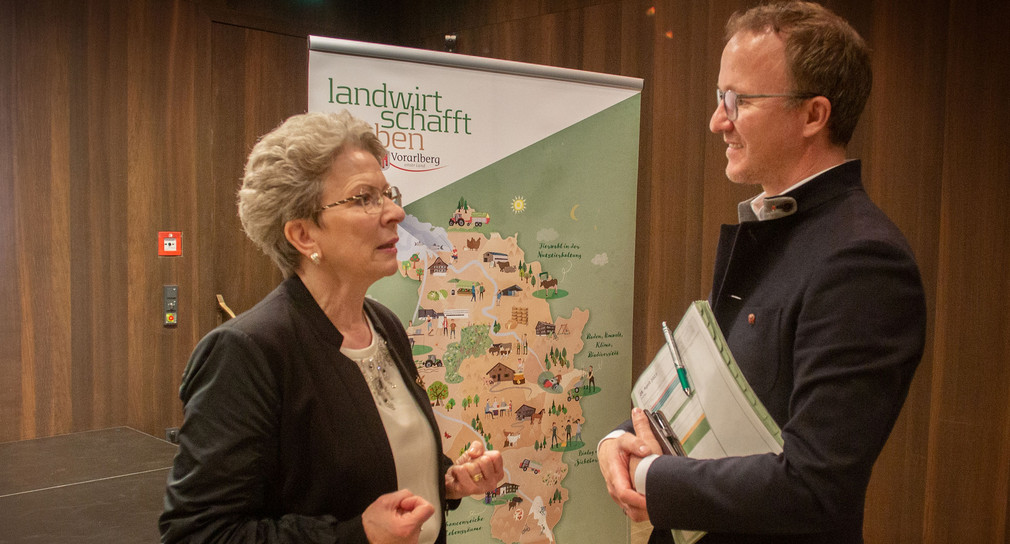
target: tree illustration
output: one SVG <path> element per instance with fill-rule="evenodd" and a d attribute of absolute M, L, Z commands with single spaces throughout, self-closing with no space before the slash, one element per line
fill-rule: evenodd
<path fill-rule="evenodd" d="M 429 399 L 435 401 L 437 407 L 441 405 L 441 400 L 447 398 L 448 394 L 448 388 L 445 383 L 436 380 L 427 390 Z"/>

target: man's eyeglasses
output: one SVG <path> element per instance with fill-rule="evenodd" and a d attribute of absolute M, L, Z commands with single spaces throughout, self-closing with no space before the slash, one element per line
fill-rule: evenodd
<path fill-rule="evenodd" d="M 724 92 L 717 88 L 717 108 L 720 103 L 725 106 L 726 115 L 729 121 L 736 121 L 739 115 L 738 102 L 739 99 L 747 100 L 748 99 L 778 97 L 785 97 L 799 99 L 806 99 L 818 96 L 818 94 L 809 92 L 803 93 L 769 94 L 738 94 L 732 90 L 728 90 Z"/>
<path fill-rule="evenodd" d="M 402 196 L 398 188 L 394 186 L 390 186 L 381 191 L 377 188 L 372 186 L 362 186 L 357 195 L 346 198 L 321 207 L 319 211 L 321 212 L 340 205 L 356 201 L 364 210 L 366 213 L 373 214 L 381 212 L 386 197 L 398 206 L 402 206 Z"/>

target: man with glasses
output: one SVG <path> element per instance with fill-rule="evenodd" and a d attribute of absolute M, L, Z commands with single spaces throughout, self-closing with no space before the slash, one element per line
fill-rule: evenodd
<path fill-rule="evenodd" d="M 843 20 L 817 4 L 795 2 L 760 6 L 730 18 L 718 79 L 717 102 L 709 127 L 726 142 L 726 175 L 732 182 L 760 186 L 762 193 L 738 206 L 739 224 L 722 226 L 709 302 L 745 377 L 783 432 L 783 453 L 708 460 L 662 455 L 641 411 L 600 443 L 598 459 L 612 497 L 634 521 L 649 520 L 656 529 L 649 542 L 670 542 L 672 528 L 708 531 L 702 542 L 861 543 L 864 501 L 871 470 L 897 418 L 924 347 L 926 309 L 917 264 L 903 235 L 863 191 L 859 160 L 847 160 L 845 149 L 869 94 L 871 77 L 868 49 L 857 33 Z"/>

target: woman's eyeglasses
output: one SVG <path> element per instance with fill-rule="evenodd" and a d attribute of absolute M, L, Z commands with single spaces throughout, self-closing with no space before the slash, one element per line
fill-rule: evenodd
<path fill-rule="evenodd" d="M 386 197 L 398 206 L 402 206 L 402 196 L 398 188 L 394 186 L 390 186 L 381 191 L 377 188 L 372 186 L 362 186 L 357 195 L 346 198 L 321 207 L 319 211 L 321 212 L 340 205 L 352 202 L 356 202 L 363 208 L 366 213 L 373 214 L 381 212 Z"/>

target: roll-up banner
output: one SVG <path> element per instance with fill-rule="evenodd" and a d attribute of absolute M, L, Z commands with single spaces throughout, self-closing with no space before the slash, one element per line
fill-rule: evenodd
<path fill-rule="evenodd" d="M 608 496 L 595 456 L 598 441 L 627 417 L 630 404 L 636 196 L 641 88 L 640 79 L 460 55 L 318 37 L 309 37 L 309 111 L 348 111 L 372 124 L 388 152 L 383 168 L 388 183 L 402 190 L 406 217 L 399 227 L 399 272 L 373 285 L 368 294 L 397 312 L 411 341 L 414 360 L 440 426 L 443 451 L 454 460 L 474 439 L 502 452 L 506 476 L 494 493 L 468 498 L 447 516 L 450 543 L 628 542 L 628 521 Z"/>

